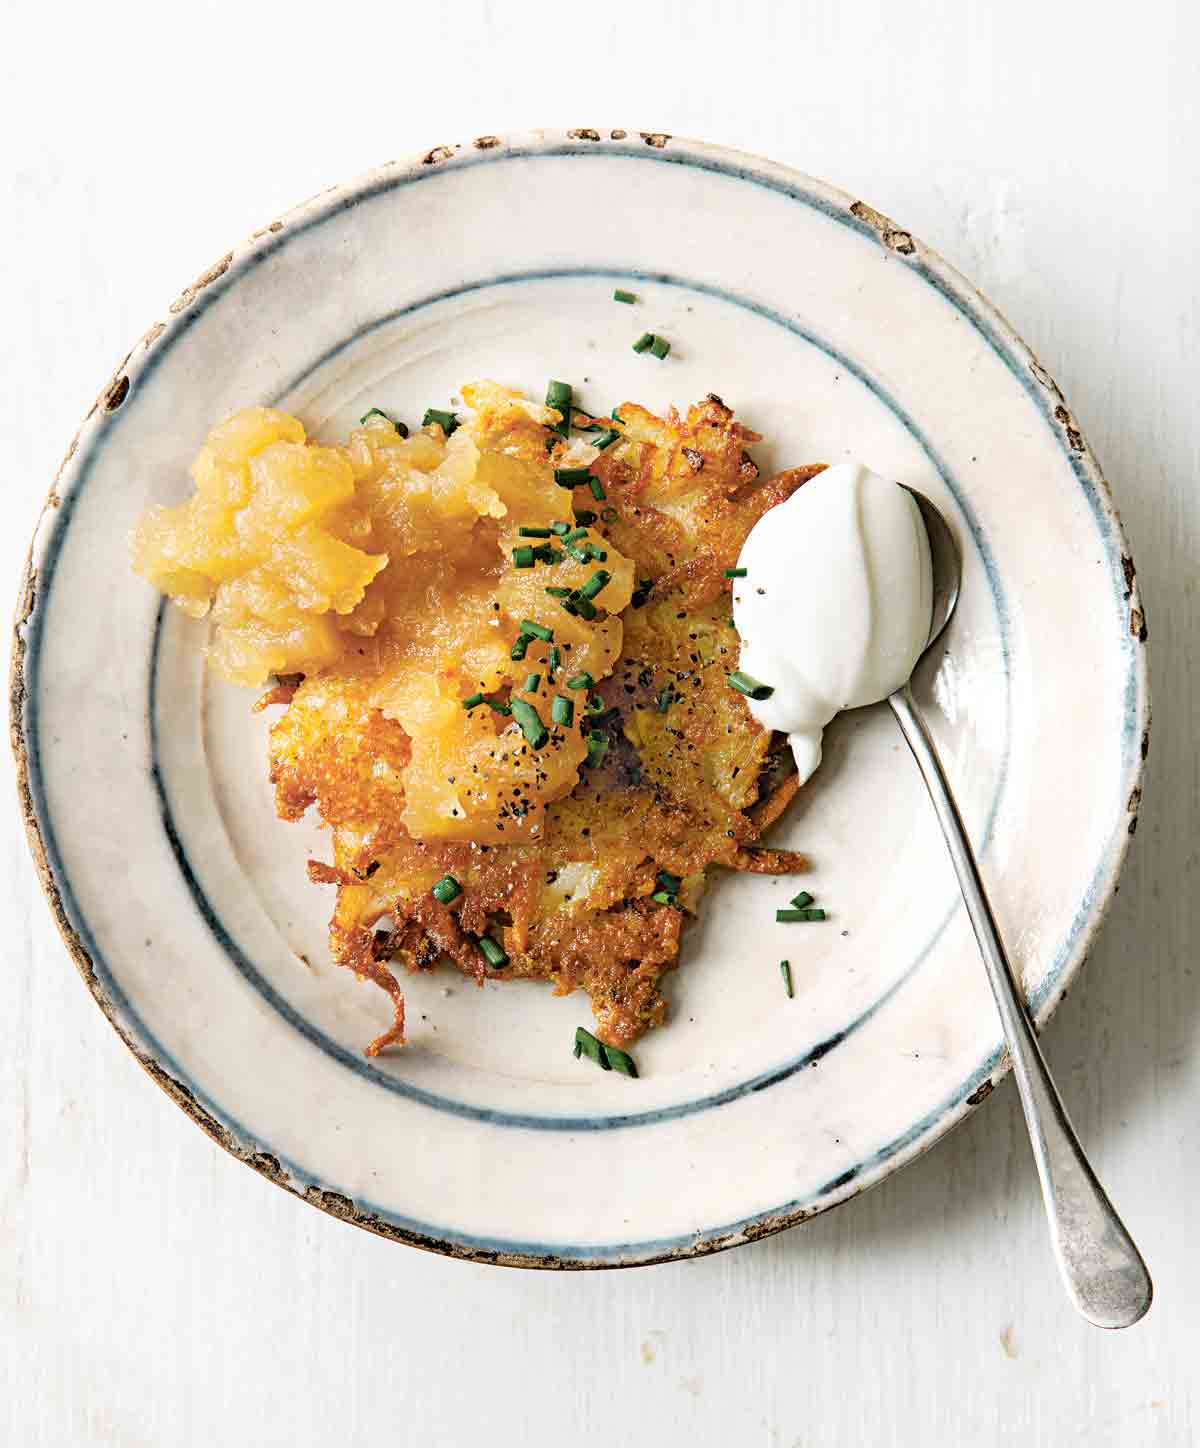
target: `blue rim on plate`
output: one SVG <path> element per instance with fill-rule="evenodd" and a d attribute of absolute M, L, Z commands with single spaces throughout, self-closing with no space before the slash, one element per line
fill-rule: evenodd
<path fill-rule="evenodd" d="M 708 1252 L 783 1228 L 860 1191 L 882 1164 L 925 1148 L 986 1095 L 1007 1066 L 999 1051 L 983 1062 L 938 1108 L 817 1191 L 741 1221 L 678 1237 L 611 1245 L 554 1245 L 457 1234 L 323 1189 L 312 1175 L 245 1131 L 228 1109 L 201 1089 L 155 1039 L 104 960 L 67 878 L 45 805 L 37 711 L 39 645 L 57 557 L 89 468 L 121 414 L 133 372 L 142 381 L 210 302 L 288 241 L 379 192 L 422 182 L 445 166 L 497 165 L 515 157 L 617 154 L 659 164 L 696 167 L 768 188 L 889 246 L 971 325 L 1032 398 L 1057 437 L 1094 518 L 1119 609 L 1128 609 L 1134 641 L 1144 643 L 1144 623 L 1134 572 L 1108 488 L 1057 387 L 995 311 L 952 269 L 873 209 L 781 168 L 655 135 L 630 143 L 622 132 L 613 142 L 567 139 L 505 145 L 488 136 L 457 155 L 442 147 L 410 164 L 398 163 L 302 207 L 232 252 L 185 292 L 132 368 L 128 356 L 82 427 L 59 475 L 71 465 L 71 487 L 59 501 L 37 574 L 27 570 L 14 639 L 11 709 L 21 800 L 34 857 L 57 922 L 97 1001 L 134 1054 L 184 1109 L 232 1153 L 340 1218 L 412 1244 L 477 1260 L 557 1267 L 628 1265 Z M 699 1101 L 615 1117 L 536 1117 L 487 1111 L 419 1090 L 351 1056 L 281 1001 L 228 934 L 187 863 L 156 762 L 153 769 L 166 835 L 202 916 L 238 969 L 287 1021 L 350 1070 L 431 1106 L 501 1125 L 580 1131 L 620 1129 L 709 1109 L 774 1084 L 833 1049 L 850 1031 L 815 1044 L 789 1062 Z M 1007 660 L 1006 607 L 986 539 L 963 491 L 914 424 L 882 386 L 821 339 L 756 303 L 691 279 L 612 268 L 605 275 L 686 286 L 754 310 L 830 353 L 881 399 L 918 442 L 955 498 L 988 575 Z M 1053 1011 L 1094 937 L 1116 881 L 1136 820 L 1136 812 L 1106 843 L 1065 936 L 1031 1004 L 1040 1023 Z M 1125 684 L 1122 769 L 1134 810 L 1148 741 L 1149 710 L 1144 648 L 1131 647 Z M 148 710 L 153 742 L 160 612 L 155 629 Z M 1004 765 L 979 846 L 985 849 L 1005 786 Z M 932 940 L 885 996 L 868 1009 L 865 1019 L 908 978 L 932 945 Z M 483 286 L 550 276 L 527 273 L 489 279 Z M 600 269 L 587 268 L 552 275 L 596 275 Z M 441 300 L 430 296 L 405 312 Z"/>

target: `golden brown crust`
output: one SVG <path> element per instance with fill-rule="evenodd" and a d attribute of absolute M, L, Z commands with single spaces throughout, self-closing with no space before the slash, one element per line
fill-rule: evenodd
<path fill-rule="evenodd" d="M 418 895 L 411 899 L 395 902 L 394 911 L 398 924 L 414 926 L 437 948 L 438 954 L 448 957 L 455 962 L 464 973 L 470 975 L 481 985 L 485 976 L 485 962 L 477 944 L 465 934 L 456 917 L 449 908 L 430 895 Z"/>
<path fill-rule="evenodd" d="M 799 789 L 799 776 L 794 772 L 788 775 L 756 804 L 749 812 L 756 829 L 761 832 L 769 828 L 782 814 L 795 796 Z"/>
<path fill-rule="evenodd" d="M 627 1045 L 667 1014 L 660 978 L 676 964 L 685 915 L 674 899 L 654 901 L 659 872 L 697 881 L 711 864 L 762 874 L 805 869 L 804 856 L 758 845 L 798 789 L 796 775 L 780 778 L 770 739 L 726 680 L 739 657 L 724 569 L 733 566 L 752 524 L 821 469 L 800 467 L 763 482 L 745 447 L 758 439 L 712 395 L 681 415 L 658 418 L 632 403 L 619 407 L 625 435 L 594 462 L 611 513 L 594 531 L 635 564 L 634 603 L 621 614 L 620 654 L 612 673 L 589 692 L 571 693 L 581 729 L 598 728 L 608 751 L 599 767 L 585 769 L 573 792 L 548 804 L 539 836 L 512 841 L 413 839 L 402 823 L 404 773 L 414 746 L 402 727 L 373 707 L 358 674 L 346 665 L 306 681 L 271 732 L 271 773 L 281 817 L 296 818 L 313 803 L 333 829 L 334 864 L 309 864 L 312 878 L 339 887 L 330 938 L 335 958 L 399 998 L 387 961 L 418 971 L 447 958 L 473 979 L 543 978 L 560 994 L 582 989 L 591 999 L 599 1036 L 614 1045 Z M 487 966 L 477 942 L 485 933 L 502 944 L 510 959 L 500 970 Z M 448 906 L 433 898 L 429 889 L 445 873 L 463 888 Z M 370 1051 L 403 1035 L 400 1017 Z M 594 507 L 585 487 L 576 507 Z"/>
<path fill-rule="evenodd" d="M 326 822 L 335 825 L 370 819 L 377 822 L 378 848 L 383 849 L 403 828 L 394 822 L 396 791 L 391 782 L 407 764 L 412 752 L 408 736 L 399 724 L 368 706 L 360 690 L 339 685 L 339 681 L 322 678 L 291 702 L 283 716 L 272 726 L 270 742 L 270 779 L 275 788 L 277 812 L 282 819 L 297 820 L 315 803 Z"/>
<path fill-rule="evenodd" d="M 805 872 L 810 866 L 810 861 L 803 853 L 781 849 L 758 848 L 739 852 L 733 863 L 739 872 L 776 875 Z"/>

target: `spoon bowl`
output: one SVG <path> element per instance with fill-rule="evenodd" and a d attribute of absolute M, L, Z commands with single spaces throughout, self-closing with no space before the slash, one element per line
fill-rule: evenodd
<path fill-rule="evenodd" d="M 948 625 L 959 598 L 962 571 L 961 554 L 956 540 L 940 510 L 923 494 L 913 488 L 906 488 L 917 504 L 929 540 L 933 586 L 930 628 L 926 644 L 926 651 L 942 634 Z"/>

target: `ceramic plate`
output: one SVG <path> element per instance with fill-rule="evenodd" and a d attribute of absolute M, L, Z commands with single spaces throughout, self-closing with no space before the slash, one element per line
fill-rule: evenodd
<path fill-rule="evenodd" d="M 24 809 L 51 906 L 97 1003 L 159 1084 L 229 1151 L 314 1204 L 390 1238 L 484 1261 L 553 1266 L 620 1266 L 715 1250 L 790 1225 L 845 1200 L 912 1158 L 985 1097 L 1005 1067 L 998 1024 L 944 850 L 913 765 L 885 708 L 847 714 L 829 731 L 825 762 L 777 834 L 815 860 L 807 885 L 832 914 L 823 926 L 776 926 L 773 911 L 796 886 L 766 877 L 716 878 L 670 983 L 671 1019 L 637 1047 L 641 1080 L 603 1074 L 570 1052 L 588 1002 L 527 983 L 476 990 L 449 969 L 407 982 L 411 1047 L 369 1062 L 360 1051 L 390 1014 L 382 994 L 330 963 L 325 933 L 331 893 L 307 883 L 305 859 L 329 853 L 318 829 L 275 821 L 265 767 L 266 718 L 201 668 L 205 628 L 168 608 L 128 570 L 127 533 L 145 507 L 187 495 L 187 466 L 210 424 L 247 402 L 285 406 L 330 440 L 376 403 L 411 421 L 481 375 L 542 395 L 547 377 L 567 378 L 595 411 L 630 397 L 659 410 L 718 391 L 765 440 L 756 454 L 766 468 L 854 456 L 934 497 L 958 532 L 966 558 L 962 606 L 917 688 L 971 829 L 1007 940 L 1039 1022 L 1049 1016 L 1085 955 L 1111 895 L 1136 816 L 1148 718 L 1141 604 L 1109 491 L 1058 388 L 989 304 L 939 258 L 878 212 L 820 182 L 759 159 L 665 136 L 583 130 L 444 146 L 318 197 L 238 246 L 183 292 L 122 363 L 74 442 L 36 533 L 17 628 L 13 705 Z M 644 328 L 673 341 L 665 363 L 630 349 Z M 797 994 L 786 998 L 777 963 L 791 959 Z M 637 307 L 612 304 L 616 284 L 637 292 Z"/>

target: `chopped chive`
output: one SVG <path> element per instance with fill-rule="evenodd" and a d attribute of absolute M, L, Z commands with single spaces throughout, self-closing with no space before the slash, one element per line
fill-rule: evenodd
<path fill-rule="evenodd" d="M 592 688 L 594 681 L 593 677 L 586 670 L 573 676 L 567 680 L 567 687 L 572 690 Z"/>
<path fill-rule="evenodd" d="M 581 509 L 575 510 L 575 519 L 576 523 L 585 527 L 593 525 L 597 520 L 597 514 L 591 510 Z"/>
<path fill-rule="evenodd" d="M 540 685 L 541 677 L 539 673 L 535 672 L 530 672 L 526 677 L 523 685 L 522 692 L 529 693 L 533 693 L 537 691 Z"/>
<path fill-rule="evenodd" d="M 656 875 L 656 885 L 661 889 L 673 894 L 677 894 L 681 884 L 681 878 L 666 871 L 659 871 Z"/>
<path fill-rule="evenodd" d="M 726 675 L 729 686 L 746 696 L 758 701 L 767 700 L 774 692 L 774 687 L 760 682 L 751 676 L 739 671 Z"/>
<path fill-rule="evenodd" d="M 606 1056 L 602 1043 L 583 1027 L 578 1027 L 576 1033 L 573 1051 L 576 1060 L 585 1055 L 604 1070 L 611 1071 L 612 1067 Z"/>
<path fill-rule="evenodd" d="M 565 438 L 568 434 L 571 420 L 573 391 L 571 385 L 552 379 L 548 384 L 545 399 L 545 405 L 561 413 L 561 422 L 552 425 L 552 430 Z"/>
<path fill-rule="evenodd" d="M 529 538 L 538 538 L 547 539 L 552 536 L 552 532 L 550 528 L 546 528 L 525 526 L 520 526 L 518 530 L 519 536 Z"/>
<path fill-rule="evenodd" d="M 594 544 L 589 541 L 583 545 L 583 552 L 589 557 L 598 562 L 603 562 L 607 560 L 607 551 L 599 548 Z"/>
<path fill-rule="evenodd" d="M 452 412 L 433 408 L 428 408 L 424 414 L 422 426 L 429 426 L 436 423 L 441 426 L 444 434 L 448 437 L 458 428 L 459 424 L 456 414 Z"/>
<path fill-rule="evenodd" d="M 580 588 L 578 592 L 581 597 L 587 599 L 593 599 L 611 580 L 611 574 L 603 569 L 598 569 Z"/>
<path fill-rule="evenodd" d="M 650 348 L 651 354 L 660 360 L 665 358 L 669 353 L 671 349 L 671 343 L 660 336 L 656 336 L 653 341 Z"/>
<path fill-rule="evenodd" d="M 592 440 L 592 445 L 598 449 L 603 450 L 619 439 L 621 435 L 616 429 L 606 429 L 597 437 Z"/>
<path fill-rule="evenodd" d="M 589 479 L 589 487 L 593 497 L 598 501 L 603 501 L 608 497 L 600 479 L 594 476 Z"/>
<path fill-rule="evenodd" d="M 554 723 L 568 727 L 574 722 L 574 702 L 563 695 L 556 695 L 551 705 L 551 718 Z"/>
<path fill-rule="evenodd" d="M 458 881 L 450 874 L 446 874 L 431 888 L 431 894 L 440 902 L 447 905 L 462 893 L 462 888 Z"/>
<path fill-rule="evenodd" d="M 776 911 L 776 921 L 782 923 L 818 921 L 827 920 L 826 910 L 820 908 L 812 909 L 804 909 L 780 909 Z"/>
<path fill-rule="evenodd" d="M 508 703 L 491 700 L 488 700 L 489 707 L 494 711 L 505 716 L 511 715 L 512 710 Z"/>
<path fill-rule="evenodd" d="M 669 687 L 664 687 L 659 693 L 656 700 L 656 704 L 657 712 L 664 715 L 668 710 L 674 698 L 673 690 Z"/>
<path fill-rule="evenodd" d="M 624 425 L 624 420 L 620 415 L 616 408 L 611 410 L 610 415 L 611 419 L 616 421 Z"/>
<path fill-rule="evenodd" d="M 587 527 L 577 526 L 562 536 L 561 542 L 564 547 L 582 538 L 586 537 Z"/>
<path fill-rule="evenodd" d="M 641 578 L 636 580 L 637 585 L 631 597 L 631 606 L 636 609 L 641 608 L 646 603 L 654 585 L 654 580 L 649 578 Z"/>
<path fill-rule="evenodd" d="M 551 526 L 553 533 L 560 537 L 565 535 L 571 531 L 572 524 L 565 522 L 554 522 Z"/>
<path fill-rule="evenodd" d="M 556 598 L 565 598 L 570 596 L 572 592 L 571 588 L 556 586 L 547 586 L 544 590 L 547 594 Z"/>
<path fill-rule="evenodd" d="M 654 334 L 649 332 L 644 332 L 632 345 L 632 349 L 637 353 L 645 352 L 651 348 L 655 340 Z"/>
<path fill-rule="evenodd" d="M 790 904 L 793 908 L 800 909 L 804 909 L 812 905 L 814 898 L 808 891 L 803 891 L 791 899 Z"/>
<path fill-rule="evenodd" d="M 603 713 L 607 707 L 598 696 L 593 695 L 587 700 L 586 707 L 588 713 L 594 715 Z"/>
<path fill-rule="evenodd" d="M 589 556 L 585 549 L 570 543 L 564 543 L 564 549 L 567 555 L 577 561 L 583 563 L 587 562 Z"/>
<path fill-rule="evenodd" d="M 617 510 L 610 506 L 601 510 L 600 516 L 601 520 L 610 523 L 617 520 L 618 516 Z"/>
<path fill-rule="evenodd" d="M 554 468 L 554 480 L 561 487 L 572 487 L 585 484 L 590 481 L 591 475 L 589 467 Z"/>
<path fill-rule="evenodd" d="M 561 605 L 570 615 L 582 617 L 589 622 L 597 616 L 596 606 L 577 589 Z"/>
<path fill-rule="evenodd" d="M 616 1072 L 637 1080 L 638 1072 L 634 1060 L 628 1053 L 600 1041 L 583 1027 L 579 1027 L 576 1032 L 573 1053 L 577 1059 L 584 1055 L 603 1070 Z"/>
<path fill-rule="evenodd" d="M 547 676 L 549 681 L 553 682 L 556 672 L 559 668 L 561 663 L 561 654 L 558 646 L 554 645 L 549 650 L 547 662 Z"/>
<path fill-rule="evenodd" d="M 516 569 L 532 568 L 535 560 L 535 551 L 533 547 L 528 545 L 519 545 L 512 550 L 513 564 Z"/>
<path fill-rule="evenodd" d="M 556 564 L 562 562 L 566 555 L 561 551 L 548 544 L 540 544 L 533 549 L 534 559 L 550 564 Z"/>
<path fill-rule="evenodd" d="M 613 1046 L 604 1045 L 603 1048 L 611 1068 L 621 1074 L 637 1079 L 638 1074 L 635 1062 L 632 1057 L 625 1052 Z"/>
<path fill-rule="evenodd" d="M 602 424 L 595 419 L 589 417 L 586 422 L 579 422 L 577 416 L 573 421 L 573 426 L 578 431 L 585 432 L 597 432 L 603 430 Z"/>
<path fill-rule="evenodd" d="M 509 957 L 499 943 L 487 935 L 478 938 L 479 948 L 489 966 L 493 969 L 500 969 L 509 963 Z"/>
<path fill-rule="evenodd" d="M 545 642 L 553 642 L 553 630 L 531 620 L 522 618 L 520 625 L 522 632 L 533 637 Z"/>
<path fill-rule="evenodd" d="M 531 636 L 522 631 L 514 642 L 510 651 L 510 658 L 515 661 L 519 661 L 525 658 L 529 644 L 532 640 Z"/>
<path fill-rule="evenodd" d="M 656 903 L 672 906 L 676 904 L 677 896 L 673 893 L 661 890 L 653 893 L 651 899 Z"/>
<path fill-rule="evenodd" d="M 625 304 L 632 304 L 636 302 L 636 298 L 635 294 L 624 289 L 618 288 L 613 291 L 613 300 Z"/>
<path fill-rule="evenodd" d="M 733 616 L 727 616 L 726 622 L 729 627 L 736 627 L 735 622 Z"/>
<path fill-rule="evenodd" d="M 787 959 L 780 961 L 780 970 L 784 983 L 786 992 L 789 999 L 794 997 L 794 988 L 790 963 Z"/>
<path fill-rule="evenodd" d="M 602 761 L 609 748 L 609 740 L 602 730 L 593 729 L 588 732 L 586 763 L 591 766 L 596 766 Z"/>
<path fill-rule="evenodd" d="M 745 567 L 725 568 L 724 573 L 725 578 L 730 579 L 738 579 L 747 577 L 748 569 Z"/>
<path fill-rule="evenodd" d="M 484 701 L 484 694 L 476 692 L 462 701 L 464 710 L 472 710 Z"/>
<path fill-rule="evenodd" d="M 512 716 L 520 727 L 527 741 L 533 749 L 540 749 L 548 740 L 548 732 L 536 709 L 532 705 L 521 699 L 515 698 L 511 700 Z"/>

